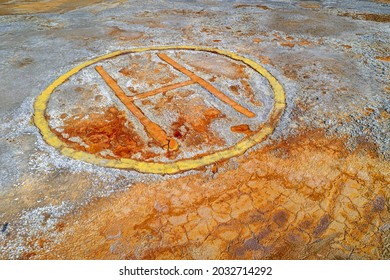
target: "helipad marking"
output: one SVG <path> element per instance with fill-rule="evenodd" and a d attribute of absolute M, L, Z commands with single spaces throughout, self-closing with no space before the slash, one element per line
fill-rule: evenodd
<path fill-rule="evenodd" d="M 136 100 L 144 99 L 145 98 L 172 90 L 190 85 L 196 83 L 196 82 L 192 80 L 187 80 L 189 81 L 180 82 L 165 86 L 162 87 L 151 91 L 138 94 L 134 96 L 128 96 L 129 99 L 133 101 Z"/>
<path fill-rule="evenodd" d="M 256 116 L 253 112 L 242 106 L 231 99 L 212 85 L 204 80 L 169 57 L 165 54 L 157 54 L 157 56 L 176 69 L 189 77 L 190 80 L 165 86 L 149 92 L 142 93 L 132 97 L 127 96 L 114 79 L 106 72 L 102 66 L 96 66 L 95 69 L 120 100 L 141 123 L 150 137 L 159 143 L 162 148 L 167 147 L 167 151 L 174 150 L 178 150 L 179 146 L 177 142 L 172 137 L 168 137 L 167 133 L 157 124 L 148 119 L 139 107 L 135 105 L 133 101 L 139 99 L 146 98 L 150 96 L 196 83 L 200 85 L 213 94 L 222 101 L 229 105 L 234 109 L 248 117 L 252 118 Z"/>
<path fill-rule="evenodd" d="M 133 101 L 129 100 L 127 96 L 112 77 L 106 72 L 102 66 L 96 66 L 95 69 L 114 92 L 121 101 L 140 122 L 144 127 L 147 133 L 151 137 L 159 143 L 161 147 L 167 147 L 168 150 L 177 150 L 179 146 L 175 140 L 170 137 L 168 137 L 166 132 L 158 125 L 145 116 L 141 109 L 135 105 Z"/>
<path fill-rule="evenodd" d="M 283 112 L 286 105 L 284 89 L 277 79 L 264 68 L 252 60 L 231 52 L 209 47 L 193 46 L 157 46 L 155 47 L 150 47 L 118 51 L 95 58 L 80 64 L 58 78 L 43 91 L 37 98 L 34 104 L 34 122 L 39 129 L 45 141 L 50 145 L 60 150 L 63 155 L 90 163 L 108 167 L 116 168 L 131 169 L 146 173 L 171 174 L 198 168 L 222 160 L 243 154 L 248 149 L 260 142 L 267 136 L 272 133 Z M 259 131 L 246 138 L 243 139 L 234 146 L 218 152 L 194 159 L 185 159 L 170 163 L 154 162 L 147 162 L 125 158 L 117 159 L 105 159 L 82 151 L 78 151 L 69 147 L 56 136 L 51 130 L 45 116 L 46 107 L 51 95 L 55 89 L 81 70 L 100 61 L 118 56 L 123 54 L 136 53 L 157 50 L 189 50 L 210 52 L 222 55 L 237 61 L 240 61 L 253 69 L 268 80 L 274 93 L 274 107 L 269 119 L 264 123 Z"/>
<path fill-rule="evenodd" d="M 190 71 L 169 57 L 165 54 L 158 54 L 159 57 L 166 62 L 179 71 L 186 75 L 192 80 L 200 85 L 213 94 L 222 101 L 229 105 L 237 111 L 241 113 L 250 118 L 252 118 L 256 116 L 255 114 L 246 108 L 242 106 L 227 96 L 212 85 L 200 77 Z"/>

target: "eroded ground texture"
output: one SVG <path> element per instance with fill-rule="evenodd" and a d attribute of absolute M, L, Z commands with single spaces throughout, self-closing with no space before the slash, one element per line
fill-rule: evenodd
<path fill-rule="evenodd" d="M 0 1 L 0 155 L 0 259 L 390 259 L 390 166 L 389 161 L 390 115 L 390 3 L 386 0 L 374 1 L 334 0 L 312 1 L 218 1 L 214 0 L 194 1 Z M 92 61 L 92 59 L 121 50 L 130 51 Z M 79 65 L 84 65 L 62 79 L 57 78 Z"/>

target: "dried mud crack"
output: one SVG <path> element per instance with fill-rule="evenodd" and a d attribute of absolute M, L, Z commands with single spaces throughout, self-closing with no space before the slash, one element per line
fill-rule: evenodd
<path fill-rule="evenodd" d="M 30 240 L 33 250 L 20 258 L 103 259 L 325 259 L 375 259 L 388 257 L 388 229 L 385 225 L 389 219 L 389 191 L 386 187 L 388 183 L 389 166 L 363 143 L 351 153 L 347 150 L 343 139 L 325 137 L 322 132 L 309 132 L 304 135 L 293 137 L 269 147 L 252 152 L 237 160 L 237 170 L 224 169 L 222 164 L 213 178 L 200 174 L 148 184 L 135 184 L 129 190 L 95 201 L 84 207 L 76 214 L 66 216 L 60 220 L 57 229 L 61 238 L 54 243 L 49 240 Z"/>

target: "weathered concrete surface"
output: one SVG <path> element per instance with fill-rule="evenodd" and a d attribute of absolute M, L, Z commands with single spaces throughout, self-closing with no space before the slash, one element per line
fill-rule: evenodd
<path fill-rule="evenodd" d="M 2 259 L 66 258 L 109 259 L 127 258 L 138 259 L 390 259 L 389 175 L 390 9 L 388 1 L 196 1 L 103 1 L 82 1 L 81 7 L 73 1 L 53 1 L 52 7 L 9 3 L 0 5 L 0 52 L 2 57 L 0 91 L 1 140 L 0 145 L 0 242 Z M 100 166 L 67 157 L 45 142 L 33 121 L 35 99 L 58 77 L 83 62 L 114 51 L 161 45 L 191 45 L 211 47 L 236 53 L 263 65 L 283 86 L 286 96 L 286 107 L 272 134 L 243 155 L 175 175 L 156 175 Z M 253 124 L 208 95 L 208 91 L 193 84 L 137 103 L 153 122 L 160 124 L 182 147 L 183 154 L 166 155 L 118 102 L 102 80 L 89 82 L 95 70 L 91 68 L 66 81 L 50 99 L 47 109 L 48 123 L 68 145 L 104 158 L 133 157 L 154 161 L 171 161 L 229 147 L 240 137 L 246 137 L 265 120 L 274 101 L 266 99 L 269 84 L 238 63 L 201 57 L 194 53 L 167 52 L 169 56 L 178 60 L 228 95 L 259 113 Z M 161 86 L 185 81 L 185 77 L 152 56 L 147 61 L 128 59 L 104 65 L 130 95 L 148 90 L 144 86 Z M 138 88 L 127 81 L 136 78 L 145 82 Z M 133 127 L 139 137 L 127 138 Z M 99 132 L 92 136 L 84 131 L 92 128 Z M 165 107 L 174 115 L 164 117 Z M 110 128 L 121 128 L 113 135 Z"/>

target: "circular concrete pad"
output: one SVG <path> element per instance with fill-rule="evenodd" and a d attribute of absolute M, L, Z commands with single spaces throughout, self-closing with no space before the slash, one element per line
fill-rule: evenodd
<path fill-rule="evenodd" d="M 60 150 L 64 155 L 91 163 L 109 167 L 134 169 L 141 172 L 170 174 L 197 168 L 242 154 L 249 148 L 257 144 L 272 132 L 285 107 L 285 99 L 283 87 L 267 70 L 252 60 L 233 53 L 213 48 L 190 46 L 161 46 L 114 52 L 85 62 L 61 76 L 42 92 L 35 102 L 34 120 L 47 143 Z M 81 113 L 81 107 L 87 108 L 87 112 Z"/>

